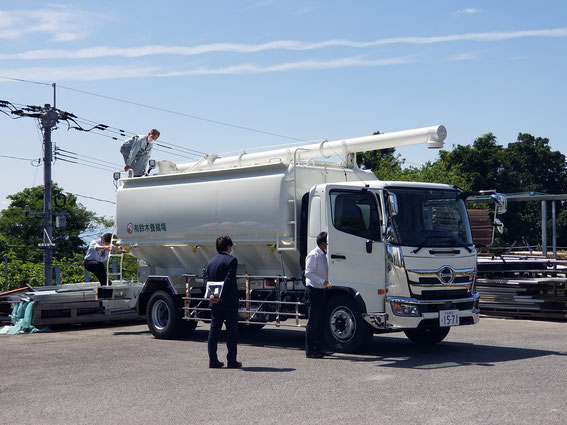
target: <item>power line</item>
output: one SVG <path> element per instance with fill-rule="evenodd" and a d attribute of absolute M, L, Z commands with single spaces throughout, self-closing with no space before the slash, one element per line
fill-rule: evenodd
<path fill-rule="evenodd" d="M 103 98 L 120 102 L 146 108 L 181 116 L 225 126 L 272 136 L 298 141 L 302 141 L 304 140 L 292 137 L 247 127 L 210 119 L 197 116 L 185 113 L 157 107 L 140 103 L 109 96 L 99 94 L 60 85 L 58 87 L 68 90 Z"/>
<path fill-rule="evenodd" d="M 34 81 L 30 80 L 21 79 L 10 77 L 0 76 L 1 79 L 11 80 L 20 82 L 24 82 L 29 83 L 41 85 L 51 86 L 51 84 L 47 83 Z"/>
<path fill-rule="evenodd" d="M 73 122 L 77 123 L 77 127 L 69 127 L 78 130 L 91 132 L 95 134 L 107 137 L 119 141 L 118 137 L 105 134 L 98 131 L 106 131 L 123 137 L 127 137 L 127 135 L 136 135 L 136 133 L 113 127 L 102 124 L 93 125 L 95 121 L 90 120 L 83 118 L 75 117 Z M 206 155 L 206 153 L 182 146 L 178 145 L 162 140 L 155 142 L 155 145 L 163 147 L 173 152 L 167 152 L 184 158 L 192 159 L 199 158 Z M 79 124 L 85 124 L 92 127 L 87 130 L 83 129 Z M 192 157 L 189 157 L 175 153 L 179 149 L 182 153 L 192 155 Z"/>
<path fill-rule="evenodd" d="M 221 121 L 201 117 L 194 115 L 153 106 L 118 98 L 99 94 L 87 91 L 60 85 L 58 87 L 68 90 L 93 96 L 107 99 L 132 105 L 146 108 L 181 116 L 225 126 L 272 136 L 303 142 L 305 140 L 297 138 L 265 131 L 249 127 L 242 126 Z M 0 78 L 21 82 L 52 86 L 52 84 L 9 77 L 0 76 Z"/>
<path fill-rule="evenodd" d="M 146 108 L 181 116 L 225 126 L 272 136 L 305 143 L 304 139 L 297 138 L 276 133 L 269 132 L 249 127 L 229 123 L 217 120 L 210 119 L 194 115 L 153 106 L 114 97 L 68 87 L 59 85 L 58 87 L 72 91 L 106 99 Z M 113 132 L 120 134 L 124 138 L 126 131 L 101 124 L 95 124 L 91 129 L 87 130 L 79 126 L 75 129 L 83 131 L 91 131 L 95 129 L 104 130 L 111 129 L 118 130 Z M 207 155 L 206 153 L 177 145 L 161 141 L 177 148 L 185 150 L 189 153 L 198 157 Z M 0 78 L 17 81 L 31 83 L 46 85 L 50 84 L 33 81 L 0 76 Z M 80 117 L 71 116 L 78 121 Z M 116 137 L 110 137 L 115 140 L 119 139 Z M 94 121 L 89 121 L 94 124 Z M 182 157 L 182 155 L 177 155 Z"/>
<path fill-rule="evenodd" d="M 116 170 L 109 167 L 105 168 L 101 167 L 103 166 L 98 166 L 78 161 L 75 161 L 59 157 L 55 158 L 59 161 L 80 165 L 109 172 L 113 172 L 116 171 Z"/>
<path fill-rule="evenodd" d="M 176 156 L 178 156 L 187 159 L 194 160 L 196 156 L 190 157 L 178 153 L 167 151 L 162 149 L 154 148 L 154 150 L 159 152 L 170 153 Z"/>
<path fill-rule="evenodd" d="M 102 202 L 110 203 L 111 204 L 116 204 L 115 202 L 97 198 L 95 197 L 88 196 L 74 193 L 69 192 L 65 192 L 65 193 L 73 195 L 73 196 L 86 198 Z"/>
<path fill-rule="evenodd" d="M 31 162 L 37 160 L 35 159 L 23 158 L 19 157 L 9 156 L 4 155 L 0 155 L 0 157 L 4 158 L 13 159 L 29 161 Z"/>
<path fill-rule="evenodd" d="M 122 168 L 121 164 L 111 163 L 111 162 L 92 157 L 63 149 L 58 147 L 55 148 L 56 154 L 57 156 L 58 152 L 61 152 L 68 154 L 74 155 L 77 157 L 74 159 L 81 159 L 86 158 L 91 160 L 97 162 L 101 163 L 102 165 L 106 165 L 114 167 Z"/>
<path fill-rule="evenodd" d="M 191 154 L 197 156 L 203 156 L 207 155 L 207 153 L 183 146 L 177 145 L 162 139 L 155 144 L 171 149 L 170 146 L 186 151 Z M 128 134 L 133 136 L 138 134 L 137 133 L 114 127 L 105 125 L 104 131 L 108 131 L 113 133 L 118 134 L 124 138 Z M 97 122 L 80 117 L 76 117 L 76 121 L 88 123 L 90 125 L 94 124 Z M 117 138 L 113 137 L 113 139 L 118 140 Z M 163 146 L 164 144 L 169 146 Z"/>

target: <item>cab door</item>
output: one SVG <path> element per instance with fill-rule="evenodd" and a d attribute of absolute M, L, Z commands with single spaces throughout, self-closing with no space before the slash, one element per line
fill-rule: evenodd
<path fill-rule="evenodd" d="M 367 312 L 384 312 L 385 276 L 385 245 L 381 238 L 381 216 L 378 199 L 374 193 L 368 190 L 334 188 L 330 187 L 327 194 L 328 252 L 329 280 L 332 285 L 350 287 L 360 293 L 366 305 Z"/>

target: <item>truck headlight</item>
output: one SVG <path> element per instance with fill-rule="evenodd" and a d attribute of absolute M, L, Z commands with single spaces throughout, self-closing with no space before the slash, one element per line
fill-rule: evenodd
<path fill-rule="evenodd" d="M 413 304 L 397 302 L 391 302 L 391 307 L 394 314 L 398 316 L 413 316 L 411 317 L 421 316 L 419 306 Z"/>

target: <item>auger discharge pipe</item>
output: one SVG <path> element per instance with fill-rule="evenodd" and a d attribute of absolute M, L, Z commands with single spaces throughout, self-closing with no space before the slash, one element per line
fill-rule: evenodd
<path fill-rule="evenodd" d="M 275 162 L 290 163 L 294 162 L 294 151 L 298 162 L 318 158 L 327 158 L 338 155 L 345 161 L 348 154 L 373 150 L 387 149 L 416 144 L 427 144 L 428 148 L 442 149 L 447 133 L 446 128 L 442 125 L 427 127 L 355 138 L 332 141 L 325 140 L 319 143 L 315 143 L 294 147 L 254 153 L 243 153 L 239 155 L 222 158 L 210 156 L 206 162 L 202 160 L 177 164 L 177 170 L 181 172 L 212 169 L 230 168 L 270 163 Z"/>

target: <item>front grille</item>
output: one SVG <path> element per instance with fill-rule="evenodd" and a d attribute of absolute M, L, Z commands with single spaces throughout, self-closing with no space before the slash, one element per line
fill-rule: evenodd
<path fill-rule="evenodd" d="M 437 277 L 420 277 L 419 280 L 419 284 L 428 285 L 434 285 L 442 283 Z M 459 276 L 455 277 L 452 283 L 467 283 L 471 281 L 470 276 Z"/>
<path fill-rule="evenodd" d="M 422 290 L 422 294 L 413 294 L 414 298 L 421 300 L 432 300 L 452 298 L 456 299 L 461 298 L 466 298 L 470 296 L 470 294 L 467 289 L 449 289 L 445 290 Z"/>
<path fill-rule="evenodd" d="M 474 306 L 474 300 L 469 302 L 459 303 L 453 303 L 449 302 L 442 304 L 420 304 L 420 308 L 421 312 L 426 312 L 424 313 L 433 312 L 438 312 L 442 310 L 451 310 L 455 309 L 462 310 L 472 310 Z"/>

